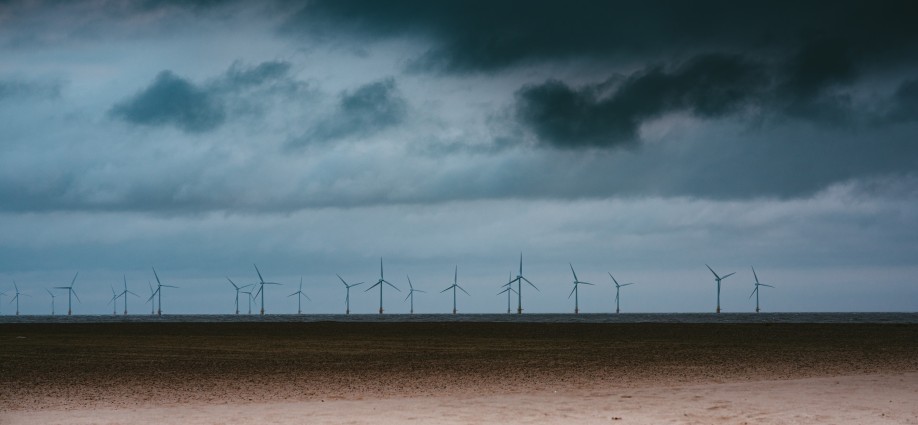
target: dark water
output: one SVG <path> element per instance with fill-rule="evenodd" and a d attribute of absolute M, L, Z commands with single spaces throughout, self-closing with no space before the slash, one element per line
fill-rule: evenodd
<path fill-rule="evenodd" d="M 166 315 L 159 317 L 148 315 L 131 315 L 127 316 L 97 315 L 56 316 L 42 315 L 18 316 L 0 316 L 0 323 L 142 323 L 165 322 L 210 323 L 260 322 L 319 322 L 323 321 L 344 322 L 467 322 L 502 323 L 509 322 L 532 323 L 883 323 L 918 324 L 918 313 L 885 313 L 878 313 L 675 313 L 567 314 L 461 314 L 457 315 L 443 314 L 387 314 L 383 315 L 373 314 L 331 315 L 323 314 L 285 315 L 182 315 Z"/>

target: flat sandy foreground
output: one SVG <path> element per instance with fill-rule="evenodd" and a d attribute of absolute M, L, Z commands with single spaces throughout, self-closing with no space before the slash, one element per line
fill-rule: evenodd
<path fill-rule="evenodd" d="M 697 423 L 863 423 L 918 424 L 918 325 L 816 324 L 577 324 L 485 323 L 259 323 L 229 324 L 128 323 L 120 324 L 0 324 L 0 424 L 233 423 L 627 423 L 636 424 Z"/>

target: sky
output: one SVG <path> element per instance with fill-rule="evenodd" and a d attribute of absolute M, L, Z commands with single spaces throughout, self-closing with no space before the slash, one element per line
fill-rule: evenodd
<path fill-rule="evenodd" d="M 345 291 L 336 274 L 353 284 L 351 310 L 358 313 L 376 313 L 380 294 L 362 291 L 379 278 L 380 257 L 388 280 L 401 290 L 384 292 L 385 312 L 407 313 L 408 275 L 416 289 L 415 312 L 450 313 L 454 268 L 458 267 L 460 313 L 506 312 L 507 298 L 496 294 L 523 260 L 523 273 L 540 291 L 523 288 L 525 312 L 573 312 L 571 265 L 581 280 L 581 312 L 614 312 L 612 279 L 638 284 L 622 289 L 622 312 L 710 312 L 716 307 L 716 286 L 706 264 L 724 275 L 721 305 L 725 312 L 754 311 L 752 266 L 762 284 L 762 311 L 918 311 L 918 25 L 918 4 L 912 1 L 651 1 L 205 1 L 12 1 L 0 1 L 0 292 L 0 315 L 13 314 L 14 281 L 21 291 L 22 314 L 49 314 L 53 286 L 67 286 L 77 271 L 75 315 L 110 312 L 111 287 L 129 283 L 129 312 L 145 312 L 153 266 L 165 285 L 163 313 L 232 313 L 235 293 L 227 280 L 254 284 L 256 263 L 266 279 L 284 284 L 266 288 L 267 313 L 296 313 L 295 293 L 302 278 L 306 313 L 343 313 Z M 59 312 L 67 291 L 54 289 Z"/>

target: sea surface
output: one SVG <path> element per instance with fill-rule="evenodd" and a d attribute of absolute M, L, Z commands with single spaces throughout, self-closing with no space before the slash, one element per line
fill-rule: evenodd
<path fill-rule="evenodd" d="M 337 314 L 271 314 L 263 316 L 243 314 L 235 315 L 202 314 L 192 315 L 96 315 L 53 316 L 47 315 L 0 316 L 0 324 L 11 323 L 154 323 L 158 322 L 217 323 L 284 322 L 372 322 L 387 323 L 420 322 L 547 323 L 875 323 L 918 324 L 918 313 L 897 313 L 893 312 L 871 313 L 854 313 L 638 313 L 606 314 L 462 314 L 455 315 L 449 314 L 353 314 L 349 315 Z"/>

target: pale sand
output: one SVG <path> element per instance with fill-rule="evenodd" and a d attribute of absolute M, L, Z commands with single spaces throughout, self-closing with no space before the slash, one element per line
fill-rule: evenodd
<path fill-rule="evenodd" d="M 918 325 L 708 324 L 577 324 L 347 323 L 131 324 L 93 324 L 0 325 L 0 424 L 231 423 L 724 423 L 898 423 L 918 423 Z"/>
<path fill-rule="evenodd" d="M 209 424 L 245 423 L 272 424 L 314 423 L 333 424 L 375 423 L 380 424 L 429 423 L 460 424 L 485 423 L 518 424 L 537 423 L 708 424 L 918 424 L 918 372 L 894 375 L 872 375 L 664 387 L 646 386 L 627 389 L 589 390 L 561 389 L 550 391 L 482 396 L 440 396 L 287 402 L 235 403 L 227 399 L 223 404 L 197 404 L 193 402 L 171 406 L 151 405 L 133 408 L 79 408 L 60 410 L 4 412 L 0 416 L 0 422 L 7 424 L 113 424 L 136 423 Z"/>

